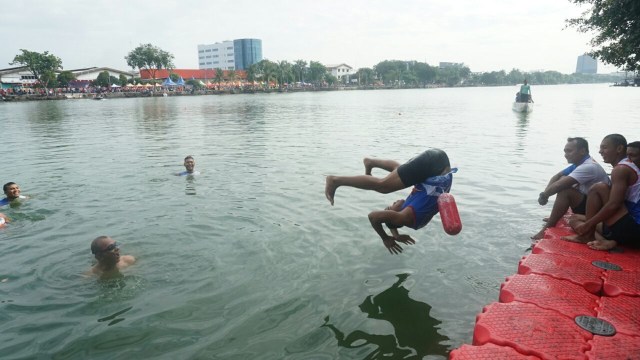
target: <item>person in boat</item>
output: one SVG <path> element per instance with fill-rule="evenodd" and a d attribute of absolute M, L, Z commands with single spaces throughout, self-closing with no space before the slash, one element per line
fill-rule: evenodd
<path fill-rule="evenodd" d="M 563 240 L 585 243 L 592 249 L 601 250 L 609 250 L 618 245 L 633 246 L 640 246 L 640 142 L 634 142 L 627 145 L 622 135 L 612 133 L 603 139 L 600 152 L 605 162 L 610 163 L 613 167 L 610 186 L 603 183 L 595 185 L 591 188 L 585 216 L 572 216 L 570 223 L 577 235 L 562 237 Z M 602 223 L 602 227 L 597 231 L 598 223 Z"/>
<path fill-rule="evenodd" d="M 184 162 L 183 164 L 185 168 L 185 171 L 175 174 L 178 176 L 197 175 L 201 174 L 197 171 L 195 171 L 195 161 L 192 155 L 189 155 L 184 158 Z"/>
<path fill-rule="evenodd" d="M 538 233 L 531 237 L 534 240 L 542 239 L 547 228 L 554 226 L 567 211 L 571 207 L 573 214 L 585 214 L 586 210 L 587 196 L 589 189 L 595 184 L 603 182 L 609 185 L 610 181 L 605 171 L 599 163 L 589 155 L 588 141 L 583 138 L 579 137 L 568 138 L 564 150 L 564 155 L 566 159 L 571 165 L 554 175 L 549 181 L 545 189 L 539 194 L 538 203 L 543 206 L 547 204 L 550 196 L 557 195 L 549 217 L 545 219 L 545 223 L 543 227 Z"/>
<path fill-rule="evenodd" d="M 531 95 L 531 91 L 530 86 L 525 78 L 523 85 L 521 85 L 519 93 L 520 93 L 519 102 L 533 102 Z"/>
<path fill-rule="evenodd" d="M 97 261 L 97 263 L 90 269 L 89 274 L 103 276 L 114 276 L 119 274 L 121 270 L 135 263 L 136 259 L 130 255 L 121 255 L 120 253 L 119 246 L 115 240 L 108 236 L 99 236 L 92 241 L 91 246 L 91 251 Z"/>
<path fill-rule="evenodd" d="M 386 194 L 414 186 L 411 194 L 404 200 L 399 200 L 383 210 L 370 212 L 369 217 L 370 223 L 376 232 L 381 238 L 385 247 L 393 254 L 402 253 L 402 248 L 397 241 L 408 245 L 416 243 L 410 236 L 399 234 L 397 229 L 404 226 L 418 229 L 426 226 L 434 215 L 438 212 L 437 198 L 441 193 L 449 192 L 452 182 L 452 175 L 458 169 L 451 169 L 448 156 L 442 149 L 430 149 L 401 165 L 393 160 L 365 158 L 363 161 L 365 169 L 365 175 L 351 176 L 327 176 L 325 187 L 325 196 L 333 206 L 336 189 L 341 186 L 348 186 L 366 190 L 371 190 Z M 379 168 L 390 172 L 383 179 L 371 175 L 373 168 Z M 383 223 L 390 229 L 391 236 L 384 230 Z"/>
<path fill-rule="evenodd" d="M 20 199 L 25 199 L 28 197 L 21 195 L 20 187 L 16 183 L 12 182 L 9 182 L 3 185 L 3 191 L 6 197 L 0 201 L 0 206 L 8 205 L 15 200 Z"/>
<path fill-rule="evenodd" d="M 518 92 L 516 93 L 515 102 L 520 102 L 520 92 Z"/>

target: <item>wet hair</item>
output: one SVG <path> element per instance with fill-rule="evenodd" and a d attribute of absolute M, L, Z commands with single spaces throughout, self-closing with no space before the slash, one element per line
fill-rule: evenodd
<path fill-rule="evenodd" d="M 17 184 L 13 182 L 9 182 L 3 185 L 3 191 L 6 195 L 8 188 L 12 185 L 13 185 Z"/>
<path fill-rule="evenodd" d="M 588 153 L 589 155 L 589 148 L 588 141 L 585 139 L 581 137 L 569 137 L 568 139 L 567 137 L 567 142 L 576 142 L 577 147 L 578 151 L 580 149 L 585 149 L 587 155 Z"/>
<path fill-rule="evenodd" d="M 191 159 L 195 161 L 195 160 L 192 155 L 189 155 L 185 157 L 184 160 L 184 161 L 188 161 L 186 160 Z"/>
<path fill-rule="evenodd" d="M 95 238 L 91 243 L 91 253 L 95 255 L 99 253 L 102 249 L 100 248 L 99 243 L 103 240 L 109 238 L 109 236 L 103 236 L 105 235 Z"/>
<path fill-rule="evenodd" d="M 621 145 L 623 146 L 623 153 L 626 153 L 627 143 L 625 137 L 619 134 L 610 134 L 606 136 L 605 136 L 603 140 L 610 140 L 616 148 L 617 147 Z"/>
<path fill-rule="evenodd" d="M 628 142 L 627 147 L 631 147 L 635 148 L 640 149 L 640 141 L 635 141 L 630 143 L 629 144 Z"/>

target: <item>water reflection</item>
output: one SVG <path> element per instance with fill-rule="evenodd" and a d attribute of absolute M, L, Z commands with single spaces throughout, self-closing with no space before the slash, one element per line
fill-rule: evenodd
<path fill-rule="evenodd" d="M 179 115 L 178 108 L 174 103 L 170 103 L 166 98 L 157 98 L 150 98 L 142 99 L 139 107 L 135 108 L 136 115 L 135 117 L 143 130 L 154 135 L 168 135 L 173 125 L 173 121 Z"/>
<path fill-rule="evenodd" d="M 186 178 L 186 183 L 185 194 L 188 195 L 196 195 L 195 178 L 195 176 L 193 175 L 187 175 Z"/>
<path fill-rule="evenodd" d="M 367 359 L 421 359 L 427 355 L 439 355 L 446 356 L 448 352 L 447 347 L 440 343 L 450 339 L 438 333 L 438 326 L 442 322 L 430 316 L 431 305 L 410 298 L 408 289 L 400 285 L 408 278 L 409 274 L 400 274 L 397 281 L 388 289 L 375 296 L 369 295 L 359 307 L 369 318 L 387 321 L 393 326 L 395 334 L 384 335 L 370 334 L 361 330 L 356 330 L 346 335 L 334 325 L 329 323 L 329 317 L 325 318 L 325 322 L 322 326 L 330 329 L 334 334 L 340 346 L 347 348 L 358 348 L 370 344 L 378 347 L 364 358 Z"/>
<path fill-rule="evenodd" d="M 520 153 L 524 152 L 526 146 L 524 145 L 527 134 L 529 123 L 529 119 L 530 113 L 524 112 L 515 112 L 517 120 L 516 131 L 516 140 L 517 138 L 516 150 Z"/>

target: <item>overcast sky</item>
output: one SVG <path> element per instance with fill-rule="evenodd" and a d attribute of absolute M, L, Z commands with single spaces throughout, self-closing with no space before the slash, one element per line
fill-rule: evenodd
<path fill-rule="evenodd" d="M 442 61 L 463 63 L 475 72 L 518 69 L 525 71 L 554 70 L 569 74 L 575 71 L 577 56 L 589 50 L 590 34 L 579 33 L 573 28 L 565 28 L 565 19 L 579 16 L 584 9 L 566 0 L 513 1 L 509 0 L 346 0 L 281 0 L 277 1 L 243 0 L 184 0 L 180 1 L 114 0 L 11 0 L 0 4 L 0 68 L 6 68 L 20 49 L 40 52 L 49 51 L 62 59 L 64 70 L 98 66 L 129 70 L 124 57 L 139 44 L 151 43 L 173 54 L 176 68 L 196 69 L 198 65 L 197 45 L 242 38 L 262 39 L 263 57 L 273 61 L 313 60 L 326 64 L 345 63 L 355 68 L 370 67 L 384 60 L 416 60 L 434 65 Z M 604 73 L 616 70 L 599 62 L 598 73 Z"/>

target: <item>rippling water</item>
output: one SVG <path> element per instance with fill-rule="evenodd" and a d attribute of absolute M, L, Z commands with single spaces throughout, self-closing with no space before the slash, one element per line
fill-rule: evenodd
<path fill-rule="evenodd" d="M 525 116 L 510 111 L 516 87 L 490 88 L 367 91 L 20 103 L 0 104 L 3 150 L 0 182 L 16 181 L 30 199 L 16 207 L 0 209 L 15 221 L 0 232 L 0 358 L 100 359 L 115 358 L 322 359 L 445 358 L 450 350 L 471 341 L 475 316 L 485 304 L 496 300 L 504 277 L 516 272 L 517 264 L 551 207 L 538 207 L 536 197 L 552 175 L 565 165 L 562 149 L 568 136 L 586 136 L 596 159 L 600 139 L 608 133 L 623 133 L 630 141 L 639 139 L 637 106 L 640 90 L 599 85 L 534 86 L 535 111 Z M 421 231 L 406 231 L 418 241 L 399 256 L 390 256 L 370 226 L 366 214 L 408 194 L 408 190 L 387 195 L 347 188 L 338 189 L 334 208 L 324 198 L 324 174 L 353 175 L 363 173 L 362 157 L 373 156 L 405 161 L 428 147 L 443 147 L 459 170 L 452 187 L 464 226 L 460 236 L 446 236 L 437 218 Z M 102 281 L 81 276 L 92 264 L 89 242 L 103 233 L 122 243 L 121 253 L 135 255 L 139 261 L 118 280 Z M 175 176 L 187 154 L 193 154 L 201 175 L 189 178 Z"/>

